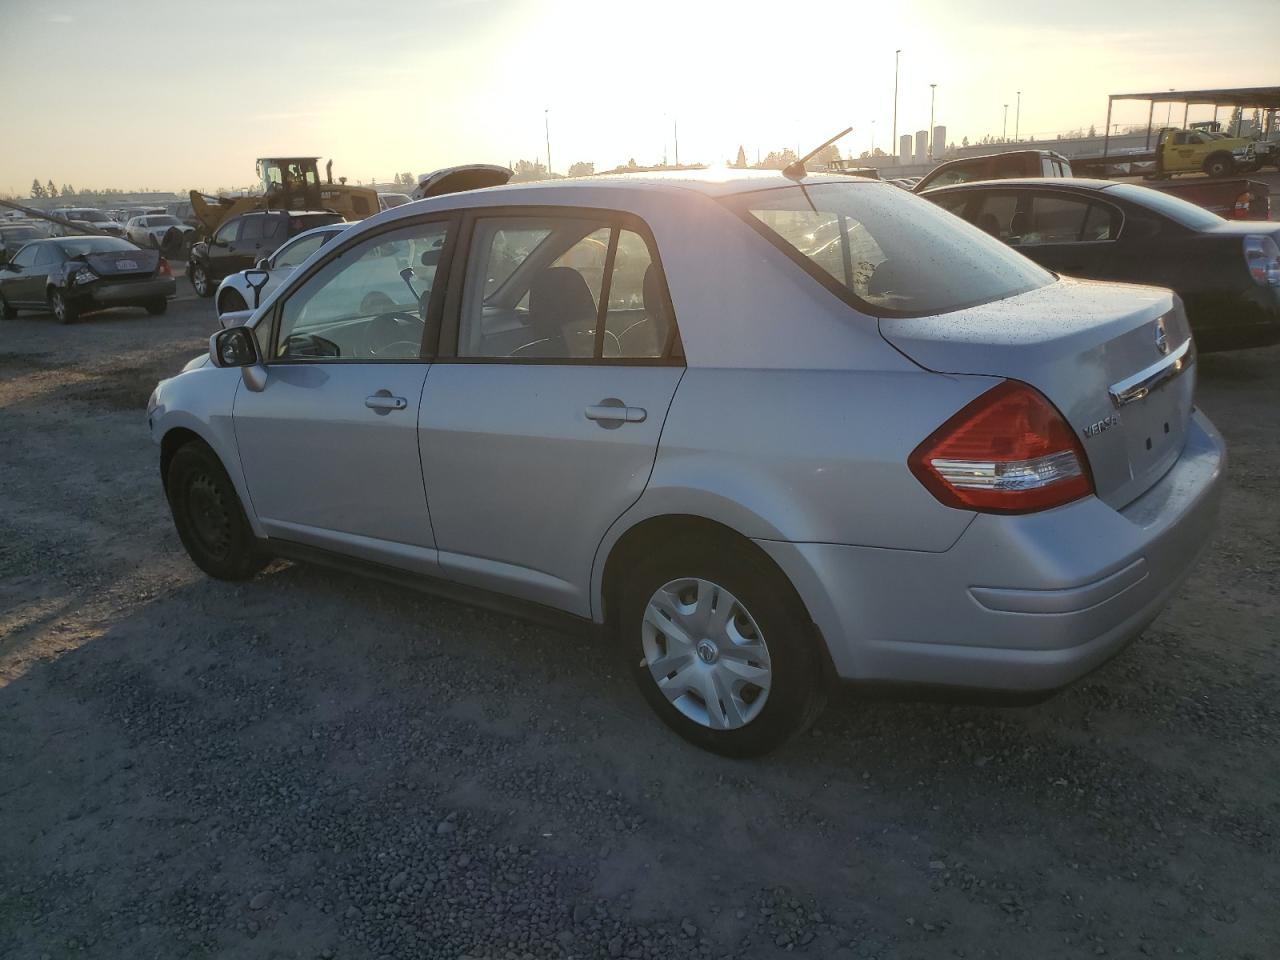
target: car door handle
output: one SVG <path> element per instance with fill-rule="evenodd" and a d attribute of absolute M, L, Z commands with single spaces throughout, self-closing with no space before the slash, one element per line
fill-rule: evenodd
<path fill-rule="evenodd" d="M 639 423 L 645 421 L 647 417 L 647 411 L 643 408 L 627 406 L 615 398 L 608 398 L 600 403 L 586 407 L 585 414 L 586 418 L 603 424 Z"/>
<path fill-rule="evenodd" d="M 391 396 L 385 393 L 367 396 L 364 402 L 366 407 L 379 411 L 401 410 L 407 408 L 407 400 L 401 397 Z"/>

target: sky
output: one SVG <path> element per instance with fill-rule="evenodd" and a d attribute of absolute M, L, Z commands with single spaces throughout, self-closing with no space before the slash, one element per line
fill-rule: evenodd
<path fill-rule="evenodd" d="M 1280 0 L 1232 0 L 1229 15 L 1219 0 L 1164 0 L 1157 5 L 1095 0 L 849 0 L 815 4 L 745 0 L 314 0 L 304 3 L 166 0 L 0 0 L 0 89 L 4 90 L 0 191 L 25 196 L 33 177 L 82 188 L 214 189 L 250 185 L 257 156 L 316 155 L 334 160 L 334 174 L 366 182 L 468 162 L 546 161 L 545 124 L 550 126 L 552 170 L 563 173 L 576 160 L 604 169 L 634 158 L 643 165 L 674 159 L 673 128 L 678 127 L 681 162 L 715 162 L 787 147 L 805 152 L 848 125 L 855 131 L 838 145 L 845 154 L 891 147 L 895 50 L 900 50 L 898 133 L 928 127 L 931 84 L 936 84 L 935 122 L 947 125 L 949 142 L 1001 134 L 1004 103 L 1009 103 L 1008 131 L 1050 140 L 1058 132 L 1105 123 L 1108 92 L 1280 84 L 1269 50 L 1280 26 Z M 1145 104 L 1118 105 L 1113 122 L 1146 122 Z"/>

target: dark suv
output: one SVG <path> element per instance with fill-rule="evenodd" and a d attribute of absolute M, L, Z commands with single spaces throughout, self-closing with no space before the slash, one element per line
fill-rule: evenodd
<path fill-rule="evenodd" d="M 208 241 L 201 241 L 191 246 L 187 274 L 197 295 L 201 297 L 211 297 L 222 279 L 230 274 L 253 267 L 258 261 L 269 256 L 289 238 L 314 227 L 345 221 L 338 213 L 322 211 L 256 211 L 235 217 L 220 225 Z"/>

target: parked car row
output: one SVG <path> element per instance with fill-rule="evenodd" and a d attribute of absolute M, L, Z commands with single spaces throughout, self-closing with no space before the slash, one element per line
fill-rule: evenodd
<path fill-rule="evenodd" d="M 211 338 L 209 352 L 157 386 L 146 410 L 176 528 L 192 560 L 214 578 L 249 578 L 273 556 L 319 561 L 462 597 L 576 622 L 615 636 L 621 664 L 661 719 L 696 745 L 737 756 L 767 751 L 809 726 L 834 679 L 1043 696 L 1093 669 L 1131 641 L 1166 603 L 1210 535 L 1222 486 L 1223 442 L 1194 401 L 1196 351 L 1182 299 L 1166 288 L 1064 278 L 1031 261 L 1011 241 L 1068 226 L 1083 243 L 1117 243 L 1146 216 L 1130 195 L 1086 195 L 1080 215 L 1013 202 L 1008 222 L 986 231 L 899 187 L 866 179 L 720 171 L 503 186 L 424 199 L 338 230 L 291 267 L 261 302 Z M 267 224 L 246 238 L 247 216 L 194 262 L 258 256 Z"/>

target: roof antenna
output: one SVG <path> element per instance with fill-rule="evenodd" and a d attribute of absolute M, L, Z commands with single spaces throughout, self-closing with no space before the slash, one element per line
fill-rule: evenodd
<path fill-rule="evenodd" d="M 850 126 L 826 141 L 809 153 L 788 165 L 782 171 L 784 176 L 797 181 L 804 179 L 807 173 L 806 168 L 807 163 L 825 149 L 851 132 L 853 128 Z"/>

